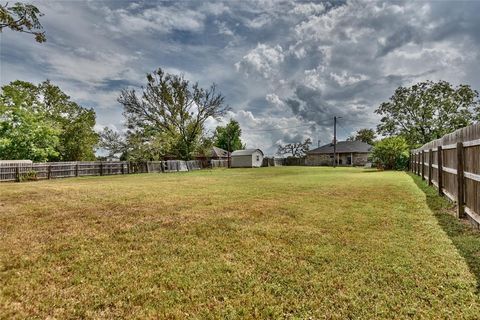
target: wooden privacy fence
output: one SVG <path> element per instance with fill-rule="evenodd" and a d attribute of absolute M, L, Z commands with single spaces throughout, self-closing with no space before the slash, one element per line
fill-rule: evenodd
<path fill-rule="evenodd" d="M 146 173 L 177 172 L 198 170 L 202 168 L 202 162 L 197 160 L 188 161 L 174 160 L 166 161 L 154 161 L 136 162 L 114 161 L 70 162 L 53 162 L 45 163 L 13 162 L 4 161 L 0 162 L 0 182 L 7 181 L 39 180 L 71 177 L 88 176 L 97 176 L 139 173 Z"/>
<path fill-rule="evenodd" d="M 292 157 L 285 158 L 265 157 L 263 160 L 262 166 L 264 167 L 281 166 L 305 166 L 305 157 L 298 158 Z"/>
<path fill-rule="evenodd" d="M 214 168 L 228 168 L 228 160 L 213 160 L 212 158 L 211 163 L 211 167 Z"/>
<path fill-rule="evenodd" d="M 457 201 L 457 217 L 462 218 L 467 218 L 480 228 L 480 123 L 460 129 L 439 139 L 430 142 L 417 149 L 411 151 L 410 166 L 411 171 L 428 181 L 428 185 L 434 185 L 438 188 L 439 194 L 445 195 L 453 201 Z"/>

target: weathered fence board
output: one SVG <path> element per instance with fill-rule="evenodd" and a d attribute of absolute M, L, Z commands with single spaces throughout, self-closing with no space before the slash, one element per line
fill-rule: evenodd
<path fill-rule="evenodd" d="M 152 161 L 136 162 L 114 161 L 66 162 L 33 163 L 30 161 L 0 161 L 0 182 L 11 181 L 36 180 L 88 176 L 118 175 L 121 174 L 146 173 L 154 173 L 188 171 L 199 170 L 204 168 L 203 162 L 198 160 L 187 161 L 175 160 L 169 160 L 167 161 Z"/>
<path fill-rule="evenodd" d="M 453 201 L 457 201 L 457 216 L 467 218 L 480 229 L 480 122 L 471 126 L 460 129 L 439 139 L 432 141 L 417 149 L 411 151 L 411 171 L 425 178 L 439 189 L 439 194 L 444 194 Z"/>
<path fill-rule="evenodd" d="M 211 162 L 211 167 L 214 168 L 228 168 L 228 160 L 218 160 L 212 159 Z"/>

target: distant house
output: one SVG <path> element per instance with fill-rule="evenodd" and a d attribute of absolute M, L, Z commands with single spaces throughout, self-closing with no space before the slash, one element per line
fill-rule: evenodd
<path fill-rule="evenodd" d="M 339 141 L 336 146 L 337 165 L 352 166 L 364 166 L 368 161 L 369 156 L 371 152 L 372 146 L 361 141 Z M 334 149 L 333 142 L 307 152 L 305 163 L 307 165 L 313 166 L 328 165 L 333 165 L 334 155 Z"/>
<path fill-rule="evenodd" d="M 259 149 L 248 149 L 244 150 L 238 150 L 231 153 L 231 167 L 234 168 L 261 167 L 263 160 L 264 156 L 263 152 Z"/>

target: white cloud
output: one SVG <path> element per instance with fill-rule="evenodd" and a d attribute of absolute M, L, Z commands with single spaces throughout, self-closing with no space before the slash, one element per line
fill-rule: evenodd
<path fill-rule="evenodd" d="M 330 76 L 335 82 L 341 86 L 345 86 L 352 85 L 361 81 L 366 80 L 369 78 L 365 75 L 361 74 L 350 74 L 346 71 L 345 70 L 339 73 L 332 72 L 331 71 Z"/>
<path fill-rule="evenodd" d="M 297 14 L 306 16 L 315 15 L 321 14 L 321 13 L 325 12 L 325 5 L 322 3 L 303 3 L 299 4 L 296 4 L 293 10 L 294 13 Z"/>
<path fill-rule="evenodd" d="M 241 61 L 236 63 L 235 65 L 238 71 L 242 71 L 247 75 L 253 75 L 257 74 L 261 76 L 266 79 L 270 78 L 277 73 L 276 67 L 284 60 L 284 55 L 281 45 L 271 46 L 264 44 L 258 44 L 256 48 L 252 50 L 243 57 Z"/>
<path fill-rule="evenodd" d="M 203 30 L 205 17 L 203 13 L 174 5 L 165 5 L 161 4 L 153 8 L 149 8 L 137 13 L 124 9 L 110 9 L 107 7 L 102 8 L 106 15 L 107 27 L 114 32 L 123 33 L 121 35 L 138 33 L 142 31 L 154 31 L 164 33 L 168 33 L 175 30 L 184 31 L 199 32 Z"/>

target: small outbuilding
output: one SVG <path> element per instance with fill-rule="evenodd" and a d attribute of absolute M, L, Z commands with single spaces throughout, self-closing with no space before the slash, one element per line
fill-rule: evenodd
<path fill-rule="evenodd" d="M 244 168 L 261 167 L 263 160 L 264 156 L 263 152 L 259 149 L 247 149 L 243 150 L 238 150 L 231 153 L 231 168 Z"/>

